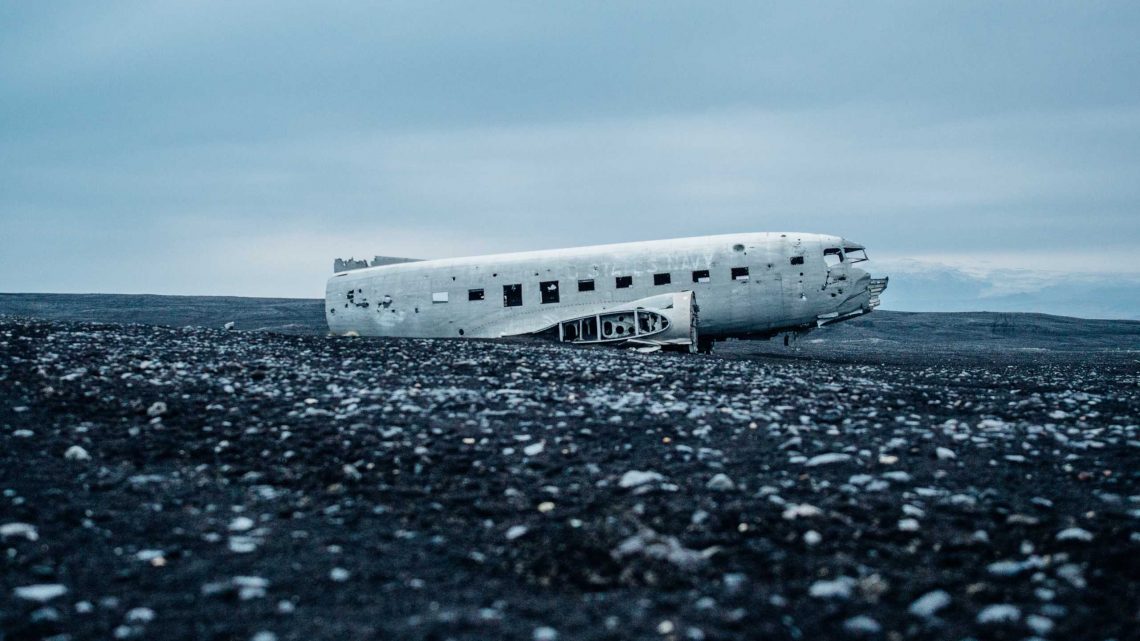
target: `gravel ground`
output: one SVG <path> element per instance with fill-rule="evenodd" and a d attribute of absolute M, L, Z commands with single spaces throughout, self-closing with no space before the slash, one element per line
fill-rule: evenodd
<path fill-rule="evenodd" d="M 1140 443 L 1137 354 L 1129 351 L 934 355 L 919 351 L 765 354 L 729 349 L 713 355 L 650 354 L 507 342 L 342 339 L 182 328 L 58 323 L 0 318 L 0 538 L 0 626 L 3 639 L 543 639 L 1135 639 L 1140 621 Z"/>

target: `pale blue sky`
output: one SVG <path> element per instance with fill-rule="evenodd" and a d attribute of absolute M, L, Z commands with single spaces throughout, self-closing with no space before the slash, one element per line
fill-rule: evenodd
<path fill-rule="evenodd" d="M 334 256 L 386 254 L 432 257 L 753 230 L 800 230 L 843 234 L 868 245 L 874 258 L 931 261 L 966 268 L 1137 274 L 1140 207 L 1140 5 L 1134 2 L 548 3 L 178 2 L 11 2 L 0 4 L 0 291 L 128 292 L 320 296 Z"/>

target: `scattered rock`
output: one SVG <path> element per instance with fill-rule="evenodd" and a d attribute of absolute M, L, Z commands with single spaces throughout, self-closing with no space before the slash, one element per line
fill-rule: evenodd
<path fill-rule="evenodd" d="M 736 486 L 732 480 L 727 475 L 722 473 L 718 473 L 710 479 L 706 485 L 708 489 L 716 491 L 727 491 L 734 490 Z"/>
<path fill-rule="evenodd" d="M 37 530 L 34 526 L 26 523 L 14 522 L 0 525 L 0 539 L 6 540 L 10 538 L 23 538 L 29 541 L 37 541 L 39 537 Z"/>
<path fill-rule="evenodd" d="M 1060 531 L 1056 536 L 1056 540 L 1061 541 L 1072 541 L 1087 542 L 1092 541 L 1094 537 L 1092 533 L 1079 527 L 1073 527 Z"/>
<path fill-rule="evenodd" d="M 831 580 L 823 580 L 817 581 L 810 586 L 809 591 L 810 596 L 823 599 L 850 599 L 852 590 L 858 582 L 851 577 L 841 576 Z"/>
<path fill-rule="evenodd" d="M 881 632 L 882 626 L 874 619 L 865 615 L 859 615 L 848 619 L 843 623 L 843 627 L 846 632 L 855 636 L 865 636 L 876 635 Z"/>
<path fill-rule="evenodd" d="M 556 641 L 559 637 L 557 631 L 553 628 L 545 626 L 541 626 L 534 629 L 532 635 L 533 641 Z"/>
<path fill-rule="evenodd" d="M 639 556 L 666 561 L 684 570 L 692 570 L 704 564 L 709 556 L 716 551 L 714 547 L 701 552 L 684 547 L 676 537 L 659 534 L 651 529 L 643 529 L 635 535 L 629 537 L 623 541 L 610 553 L 616 561 L 631 556 Z"/>
<path fill-rule="evenodd" d="M 902 519 L 898 521 L 897 526 L 900 531 L 909 532 L 915 532 L 920 530 L 921 528 L 919 521 L 912 518 L 908 518 L 906 519 Z"/>
<path fill-rule="evenodd" d="M 228 530 L 235 532 L 244 532 L 252 529 L 255 525 L 255 521 L 249 517 L 243 516 L 238 516 L 231 521 L 228 526 Z"/>
<path fill-rule="evenodd" d="M 660 474 L 653 471 L 645 471 L 631 470 L 624 473 L 619 482 L 619 486 L 626 489 L 633 488 L 647 484 L 661 481 L 665 478 Z"/>
<path fill-rule="evenodd" d="M 923 595 L 911 603 L 908 608 L 908 612 L 913 615 L 922 618 L 932 618 L 941 610 L 949 606 L 951 602 L 951 597 L 945 590 L 934 590 Z"/>
<path fill-rule="evenodd" d="M 156 613 L 152 609 L 145 607 L 137 607 L 128 611 L 125 616 L 126 623 L 144 624 L 149 623 L 155 619 Z"/>
<path fill-rule="evenodd" d="M 14 588 L 14 593 L 17 598 L 43 603 L 59 597 L 69 592 L 66 587 L 60 584 L 36 584 Z"/>
<path fill-rule="evenodd" d="M 782 513 L 783 519 L 792 520 L 799 518 L 805 518 L 818 516 L 822 514 L 822 510 L 812 505 L 805 504 L 789 505 Z"/>
<path fill-rule="evenodd" d="M 1007 604 L 996 604 L 987 606 L 978 613 L 976 620 L 979 624 L 992 624 L 1015 623 L 1021 619 L 1021 612 L 1019 608 L 1015 606 Z"/>
<path fill-rule="evenodd" d="M 803 464 L 807 467 L 813 467 L 851 461 L 852 457 L 848 454 L 842 453 L 826 453 L 811 457 Z"/>

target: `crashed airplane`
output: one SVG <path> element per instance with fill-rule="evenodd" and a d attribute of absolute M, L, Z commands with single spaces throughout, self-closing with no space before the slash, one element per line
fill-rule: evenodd
<path fill-rule="evenodd" d="M 887 278 L 874 279 L 856 265 L 868 259 L 863 246 L 836 236 L 801 233 L 746 233 L 435 260 L 378 257 L 371 262 L 338 259 L 326 287 L 326 317 L 331 332 L 338 335 L 490 338 L 533 336 L 576 345 L 609 345 L 710 351 L 715 340 L 769 338 L 784 334 L 784 342 L 809 330 L 872 312 L 887 284 Z"/>

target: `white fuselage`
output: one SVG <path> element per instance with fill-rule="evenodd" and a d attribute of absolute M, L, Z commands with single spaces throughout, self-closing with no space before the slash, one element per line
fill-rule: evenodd
<path fill-rule="evenodd" d="M 855 267 L 844 249 L 862 254 L 862 247 L 836 236 L 802 233 L 746 233 L 401 263 L 341 272 L 328 279 L 326 290 L 326 317 L 332 333 L 403 337 L 501 337 L 538 332 L 568 318 L 592 314 L 660 294 L 691 291 L 699 311 L 699 335 L 709 338 L 770 336 L 781 331 L 809 328 L 868 312 L 878 303 L 867 273 Z"/>

